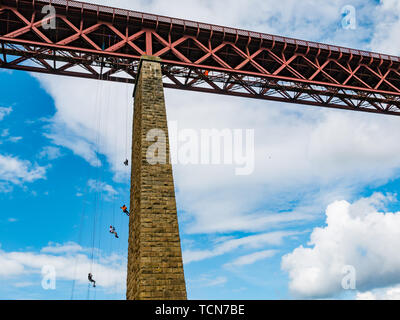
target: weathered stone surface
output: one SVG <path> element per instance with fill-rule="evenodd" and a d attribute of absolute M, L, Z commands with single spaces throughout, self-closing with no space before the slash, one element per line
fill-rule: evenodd
<path fill-rule="evenodd" d="M 169 152 L 168 131 L 161 70 L 159 62 L 146 59 L 142 63 L 140 74 L 136 84 L 134 114 L 132 156 L 131 196 L 130 194 L 131 212 L 129 226 L 129 246 L 128 255 L 127 300 L 183 300 L 187 298 L 182 258 L 172 170 L 172 166 L 169 161 Z M 167 139 L 166 158 L 168 163 L 152 165 L 146 160 L 147 148 L 155 142 L 146 141 L 146 134 L 153 129 L 160 129 L 165 132 Z"/>

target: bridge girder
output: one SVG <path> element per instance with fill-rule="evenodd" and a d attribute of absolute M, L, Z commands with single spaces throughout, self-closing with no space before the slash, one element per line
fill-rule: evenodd
<path fill-rule="evenodd" d="M 144 55 L 156 56 L 162 59 L 164 87 L 170 88 L 326 107 L 395 115 L 400 115 L 400 58 L 374 53 L 213 25 L 73 1 L 61 0 L 0 0 L 0 67 L 3 68 L 102 80 L 135 83 L 140 57 Z M 55 16 L 42 11 L 43 7 L 50 4 L 55 8 Z M 55 18 L 56 29 L 47 29 L 46 24 Z"/>

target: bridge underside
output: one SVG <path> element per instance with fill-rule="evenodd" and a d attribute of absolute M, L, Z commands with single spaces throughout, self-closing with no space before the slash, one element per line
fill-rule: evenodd
<path fill-rule="evenodd" d="M 396 57 L 316 43 L 177 19 L 65 0 L 0 0 L 0 67 L 3 68 L 103 80 L 135 83 L 141 56 L 146 55 L 162 58 L 163 87 L 170 88 L 318 106 L 395 115 L 400 115 L 400 59 Z M 55 14 L 42 13 L 43 6 L 51 2 L 56 10 Z M 52 18 L 57 24 L 55 29 L 46 29 Z"/>

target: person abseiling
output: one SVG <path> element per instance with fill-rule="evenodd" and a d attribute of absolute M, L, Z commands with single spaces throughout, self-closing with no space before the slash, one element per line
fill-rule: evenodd
<path fill-rule="evenodd" d="M 121 208 L 124 213 L 128 216 L 130 215 L 130 214 L 127 207 L 125 206 L 127 205 L 123 205 Z"/>
<path fill-rule="evenodd" d="M 96 287 L 96 282 L 93 278 L 93 276 L 90 272 L 88 275 L 88 279 L 90 283 L 93 283 L 93 287 Z"/>
<path fill-rule="evenodd" d="M 110 233 L 115 235 L 116 238 L 119 238 L 117 232 L 115 231 L 115 227 L 111 226 L 110 227 Z"/>

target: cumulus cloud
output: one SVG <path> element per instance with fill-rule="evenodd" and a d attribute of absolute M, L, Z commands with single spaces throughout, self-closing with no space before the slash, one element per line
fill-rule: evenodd
<path fill-rule="evenodd" d="M 126 280 L 126 268 L 123 257 L 115 255 L 105 256 L 100 253 L 98 258 L 92 261 L 89 253 L 90 249 L 80 247 L 77 243 L 70 242 L 63 245 L 59 244 L 51 244 L 40 251 L 40 253 L 27 251 L 17 252 L 7 252 L 0 249 L 0 278 L 5 279 L 13 279 L 21 277 L 25 278 L 31 275 L 36 275 L 41 274 L 42 266 L 52 266 L 55 268 L 57 280 L 74 280 L 82 284 L 87 283 L 87 274 L 91 271 L 95 276 L 97 286 L 116 291 L 123 292 Z"/>
<path fill-rule="evenodd" d="M 6 257 L 3 251 L 0 251 L 0 263 L 2 267 L 0 269 L 0 277 L 9 276 L 13 276 L 21 274 L 24 272 L 24 268 L 22 264 L 19 263 L 13 259 L 9 259 L 7 256 Z"/>
<path fill-rule="evenodd" d="M 353 203 L 345 201 L 336 201 L 328 206 L 326 212 L 326 226 L 315 228 L 312 233 L 307 247 L 301 246 L 282 258 L 282 269 L 288 272 L 290 280 L 289 288 L 293 295 L 304 298 L 328 297 L 342 292 L 342 281 L 344 277 L 343 271 L 345 266 L 354 266 L 356 273 L 356 287 L 360 292 L 376 288 L 399 284 L 400 274 L 400 257 L 394 244 L 400 242 L 400 212 L 392 213 L 385 209 L 385 205 L 394 200 L 394 196 L 376 193 L 368 198 L 363 198 Z"/>
<path fill-rule="evenodd" d="M 386 288 L 363 292 L 358 292 L 356 296 L 357 301 L 358 300 L 400 300 L 400 286 L 396 286 L 394 287 Z"/>
<path fill-rule="evenodd" d="M 397 141 L 400 137 L 400 129 L 397 118 L 381 117 L 373 115 L 351 112 L 324 110 L 316 108 L 308 108 L 265 102 L 249 102 L 239 99 L 226 100 L 226 97 L 213 97 L 211 102 L 208 96 L 199 94 L 194 101 L 185 93 L 177 95 L 171 93 L 166 96 L 169 109 L 169 120 L 178 120 L 179 128 L 255 128 L 255 171 L 253 175 L 242 177 L 235 176 L 232 167 L 226 166 L 174 165 L 179 206 L 193 219 L 188 225 L 187 232 L 225 232 L 237 230 L 253 230 L 259 228 L 267 228 L 273 224 L 305 220 L 306 216 L 316 212 L 322 212 L 323 207 L 311 208 L 316 205 L 326 205 L 338 195 L 346 197 L 367 185 L 383 183 L 397 175 L 400 161 L 396 155 L 400 152 Z M 291 214 L 276 214 L 276 208 L 281 212 L 290 201 L 296 201 L 299 208 L 309 206 L 307 210 L 295 210 L 288 208 Z M 184 105 L 181 101 L 191 101 Z"/>

